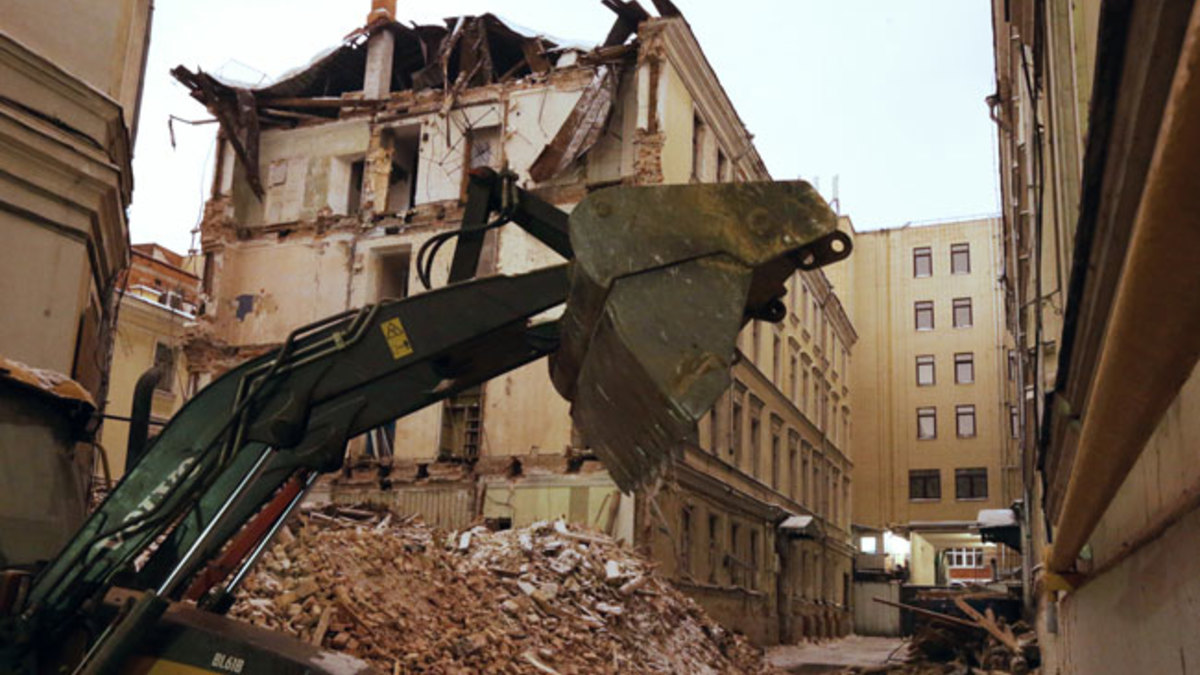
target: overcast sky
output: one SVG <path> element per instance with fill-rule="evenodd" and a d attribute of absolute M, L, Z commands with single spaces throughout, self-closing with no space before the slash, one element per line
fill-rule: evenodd
<path fill-rule="evenodd" d="M 984 99 L 993 89 L 989 2 L 982 0 L 676 0 L 775 179 L 819 179 L 821 191 L 830 199 L 836 175 L 841 208 L 861 231 L 913 222 L 998 212 L 995 134 Z M 170 0 L 156 3 L 134 163 L 136 192 L 130 212 L 133 243 L 156 241 L 183 253 L 189 248 L 208 188 L 215 127 L 176 124 L 174 149 L 166 125 L 169 114 L 195 120 L 209 116 L 168 73 L 176 65 L 196 66 L 245 81 L 266 81 L 305 62 L 365 22 L 370 0 Z M 510 21 L 549 35 L 595 43 L 603 40 L 615 16 L 597 0 L 397 0 L 400 21 L 436 22 L 447 16 L 493 12 Z"/>

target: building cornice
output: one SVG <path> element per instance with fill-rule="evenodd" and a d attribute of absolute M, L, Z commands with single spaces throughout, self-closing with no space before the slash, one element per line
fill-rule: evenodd
<path fill-rule="evenodd" d="M 753 143 L 753 138 L 746 128 L 690 28 L 682 17 L 652 19 L 645 23 L 662 24 L 663 42 L 668 61 L 677 66 L 676 71 L 712 129 L 720 145 L 728 154 L 732 166 L 740 170 L 748 180 L 771 180 L 766 166 Z"/>

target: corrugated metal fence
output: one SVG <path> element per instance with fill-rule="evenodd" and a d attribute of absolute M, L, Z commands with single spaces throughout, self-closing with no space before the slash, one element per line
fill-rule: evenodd
<path fill-rule="evenodd" d="M 856 581 L 854 585 L 854 625 L 855 633 L 860 635 L 897 637 L 901 635 L 900 612 L 897 608 L 874 602 L 873 598 L 878 597 L 894 602 L 900 602 L 900 582 Z"/>

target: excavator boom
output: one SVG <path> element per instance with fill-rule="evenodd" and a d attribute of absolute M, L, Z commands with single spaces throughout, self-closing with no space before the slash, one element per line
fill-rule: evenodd
<path fill-rule="evenodd" d="M 614 188 L 596 191 L 568 215 L 516 186 L 512 176 L 485 170 L 472 173 L 462 229 L 439 235 L 431 251 L 457 236 L 448 286 L 338 315 L 294 331 L 279 349 L 226 373 L 186 403 L 62 552 L 34 578 L 21 605 L 0 619 L 0 669 L 44 668 L 46 657 L 83 630 L 87 653 L 59 657 L 82 672 L 110 672 L 133 656 L 146 633 L 183 610 L 168 609 L 185 595 L 204 608 L 223 611 L 236 584 L 316 475 L 341 467 L 346 440 L 549 354 L 553 383 L 571 403 L 575 421 L 623 491 L 650 481 L 729 384 L 737 333 L 749 318 L 781 320 L 785 280 L 798 269 L 811 269 L 849 255 L 849 241 L 836 228 L 836 218 L 812 188 L 801 182 Z M 566 258 L 563 264 L 516 275 L 475 278 L 485 232 L 511 221 Z M 100 610 L 118 585 L 137 590 L 119 592 L 120 612 Z M 561 320 L 534 320 L 564 303 Z M 429 259 L 418 255 L 418 275 L 428 282 Z M 98 634 L 83 629 L 96 623 L 105 626 Z M 176 628 L 176 644 L 188 638 Z"/>

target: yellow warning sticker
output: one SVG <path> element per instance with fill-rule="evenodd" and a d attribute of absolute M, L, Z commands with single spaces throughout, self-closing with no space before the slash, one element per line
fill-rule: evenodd
<path fill-rule="evenodd" d="M 414 350 L 410 342 L 406 332 L 399 318 L 394 318 L 382 323 L 381 328 L 393 358 L 397 360 L 412 354 Z"/>

